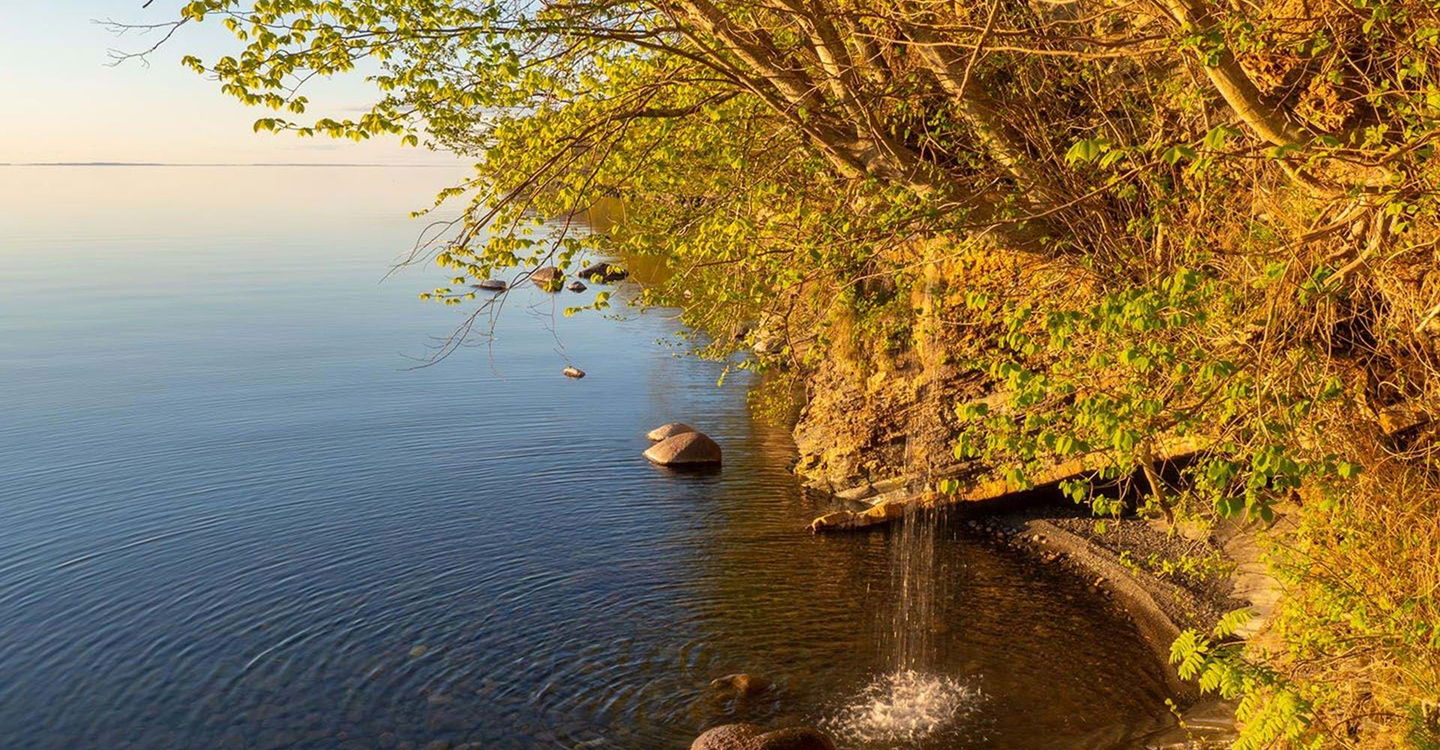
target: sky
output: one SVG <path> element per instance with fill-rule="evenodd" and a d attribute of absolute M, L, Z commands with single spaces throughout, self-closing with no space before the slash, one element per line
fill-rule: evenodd
<path fill-rule="evenodd" d="M 0 163 L 103 162 L 153 162 L 187 164 L 242 163 L 347 163 L 455 165 L 455 157 L 404 147 L 391 138 L 358 143 L 251 131 L 253 122 L 270 111 L 247 107 L 219 91 L 219 84 L 179 65 L 184 54 L 195 54 L 206 60 L 238 51 L 238 43 L 215 20 L 185 26 L 144 65 L 133 61 L 111 68 L 108 50 L 140 51 L 152 45 L 155 37 L 118 35 L 95 21 L 106 19 L 137 24 L 162 22 L 176 17 L 183 0 L 156 0 L 146 9 L 143 0 L 0 0 L 0 120 Z M 310 115 L 353 116 L 377 96 L 359 75 L 330 81 L 310 91 Z"/>

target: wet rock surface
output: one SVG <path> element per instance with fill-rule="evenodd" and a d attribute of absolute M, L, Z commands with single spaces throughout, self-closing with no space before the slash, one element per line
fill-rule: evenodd
<path fill-rule="evenodd" d="M 737 673 L 724 676 L 711 681 L 710 688 L 723 696 L 748 697 L 762 694 L 770 690 L 772 683 L 766 678 L 746 673 Z"/>
<path fill-rule="evenodd" d="M 690 750 L 835 750 L 835 744 L 823 733 L 807 727 L 793 727 L 770 731 L 753 724 L 739 723 L 719 726 L 706 731 L 691 744 Z"/>
<path fill-rule="evenodd" d="M 714 440 L 699 432 L 688 432 L 675 435 L 657 443 L 644 452 L 644 457 L 654 463 L 664 466 L 686 466 L 719 464 L 722 460 L 722 449 Z"/>

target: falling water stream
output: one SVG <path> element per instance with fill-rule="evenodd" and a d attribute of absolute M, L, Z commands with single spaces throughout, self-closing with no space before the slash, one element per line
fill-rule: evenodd
<path fill-rule="evenodd" d="M 941 666 L 936 650 L 938 637 L 948 629 L 936 604 L 948 595 L 949 574 L 955 573 L 935 554 L 946 512 L 941 508 L 914 508 L 896 524 L 890 539 L 889 573 L 898 598 L 893 608 L 881 615 L 889 624 L 880 631 L 891 660 L 890 669 L 876 677 L 830 724 L 845 739 L 866 745 L 889 746 L 910 744 L 933 736 L 978 707 L 984 696 L 961 675 L 948 674 Z"/>
<path fill-rule="evenodd" d="M 934 634 L 939 627 L 936 617 L 936 600 L 943 596 L 944 579 L 936 553 L 938 527 L 945 513 L 942 508 L 914 508 L 905 515 L 892 538 L 891 573 L 899 598 L 899 604 L 891 615 L 890 648 L 894 655 L 894 667 L 897 673 L 924 673 L 934 668 L 936 662 Z"/>
<path fill-rule="evenodd" d="M 12 748 L 417 748 L 438 741 L 497 750 L 588 747 L 646 750 L 686 747 L 704 728 L 729 722 L 822 724 L 849 750 L 1126 747 L 1168 720 L 1164 674 L 1141 637 L 1081 584 L 925 514 L 868 534 L 811 536 L 805 525 L 826 507 L 801 493 L 790 470 L 795 451 L 788 430 L 754 420 L 741 381 L 716 388 L 718 367 L 656 345 L 676 328 L 667 312 L 566 318 L 560 311 L 588 295 L 545 295 L 527 284 L 510 295 L 492 347 L 467 348 L 434 368 L 412 369 L 429 335 L 452 331 L 463 311 L 416 302 L 415 293 L 436 283 L 428 268 L 376 282 L 419 229 L 404 216 L 450 176 L 433 170 L 250 168 L 0 168 L 0 440 L 0 744 Z M 722 472 L 676 475 L 641 460 L 645 431 L 675 418 L 701 426 L 725 446 Z M 713 679 L 738 671 L 767 677 L 774 688 L 750 700 L 727 700 L 709 690 Z M 578 382 L 559 375 L 568 360 L 590 373 Z"/>

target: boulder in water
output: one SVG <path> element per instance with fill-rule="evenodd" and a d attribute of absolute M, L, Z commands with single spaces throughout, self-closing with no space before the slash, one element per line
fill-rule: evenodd
<path fill-rule="evenodd" d="M 695 429 L 683 423 L 668 423 L 652 430 L 646 434 L 646 438 L 653 442 L 659 442 L 675 435 L 697 431 Z"/>
<path fill-rule="evenodd" d="M 580 293 L 578 292 L 583 292 L 587 289 L 586 285 L 577 279 L 571 282 L 567 287 L 570 291 Z"/>
<path fill-rule="evenodd" d="M 717 726 L 700 735 L 690 746 L 690 750 L 835 750 L 835 745 L 827 736 L 817 730 L 805 727 L 795 727 L 767 732 L 755 724 L 738 723 Z"/>
<path fill-rule="evenodd" d="M 736 673 L 717 678 L 710 683 L 711 688 L 724 694 L 743 698 L 760 694 L 769 690 L 772 684 L 768 679 L 746 673 Z"/>
<path fill-rule="evenodd" d="M 628 272 L 620 266 L 604 262 L 599 262 L 586 267 L 580 270 L 577 275 L 581 278 L 600 283 L 613 283 L 624 279 L 628 276 Z"/>
<path fill-rule="evenodd" d="M 551 292 L 559 291 L 565 275 L 557 268 L 553 266 L 546 266 L 535 270 L 529 276 L 530 280 L 543 290 Z"/>
<path fill-rule="evenodd" d="M 704 434 L 692 431 L 674 435 L 657 443 L 644 452 L 644 457 L 654 463 L 664 466 L 695 466 L 719 464 L 723 458 L 720 446 L 713 440 Z"/>
<path fill-rule="evenodd" d="M 746 723 L 736 723 L 718 726 L 710 729 L 703 733 L 692 742 L 689 750 L 753 750 L 755 743 L 765 732 L 763 728 L 757 725 Z"/>
<path fill-rule="evenodd" d="M 475 288 L 492 291 L 504 291 L 509 288 L 506 282 L 498 279 L 485 279 L 473 285 Z"/>
<path fill-rule="evenodd" d="M 573 379 L 579 379 L 585 377 L 586 373 L 582 370 L 573 366 L 567 366 L 562 370 L 562 374 Z"/>

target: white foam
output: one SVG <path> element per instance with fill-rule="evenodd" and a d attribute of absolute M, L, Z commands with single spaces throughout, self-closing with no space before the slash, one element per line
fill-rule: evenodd
<path fill-rule="evenodd" d="M 826 728 L 856 744 L 916 742 L 942 730 L 975 708 L 980 696 L 979 691 L 951 677 L 906 670 L 880 676 L 864 689 L 854 701 L 825 723 Z"/>

